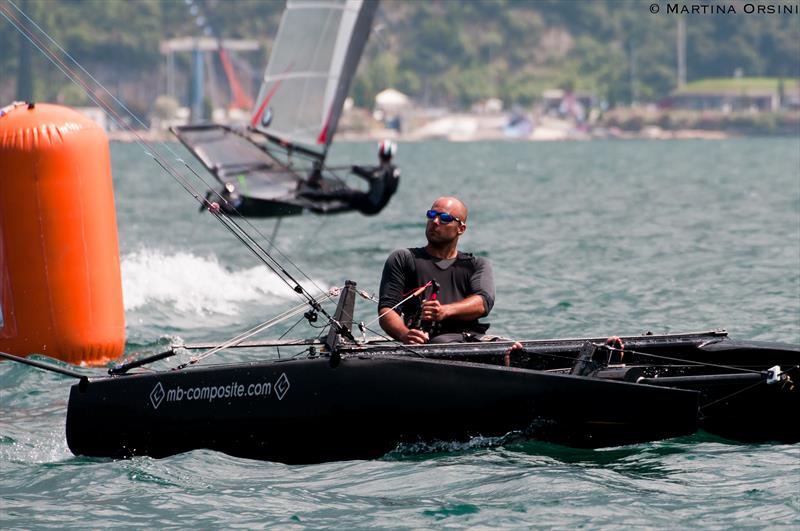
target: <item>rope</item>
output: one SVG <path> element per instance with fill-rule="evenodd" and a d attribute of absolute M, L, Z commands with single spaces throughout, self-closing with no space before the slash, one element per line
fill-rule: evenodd
<path fill-rule="evenodd" d="M 174 368 L 173 370 L 181 370 L 225 349 L 234 347 L 249 338 L 288 319 L 306 311 L 307 305 L 304 303 L 293 308 L 265 322 L 258 325 L 199 355 L 192 357 L 189 361 Z M 339 288 L 335 288 L 320 298 L 321 303 L 339 294 Z"/>
<path fill-rule="evenodd" d="M 95 96 L 88 83 L 53 50 L 6 7 L 0 3 L 0 12 L 10 23 L 69 79 L 84 90 L 88 98 L 107 113 L 118 127 L 131 133 L 145 153 L 153 158 L 157 164 L 202 205 L 210 207 L 211 203 L 174 167 L 165 158 L 153 144 L 147 141 L 128 124 L 122 118 L 111 105 Z M 214 212 L 215 217 L 249 249 L 274 273 L 285 283 L 314 307 L 317 303 L 283 267 L 244 229 L 226 214 L 221 212 Z M 145 127 L 144 123 L 91 74 L 55 40 L 20 9 L 12 0 L 7 0 L 9 4 L 34 28 L 42 35 L 74 65 L 140 126 Z M 165 150 L 170 154 L 227 205 L 229 203 L 207 181 L 184 161 L 165 142 L 158 142 L 158 146 Z M 281 257 L 289 263 L 317 289 L 323 291 L 295 264 L 245 218 L 240 217 L 250 230 L 269 243 Z M 236 209 L 229 205 L 237 215 Z M 331 318 L 323 311 L 324 316 Z"/>
<path fill-rule="evenodd" d="M 305 315 L 299 319 L 277 339 L 281 340 L 282 339 L 301 322 L 305 319 Z M 281 357 L 280 352 L 280 345 L 276 346 L 276 350 L 278 359 L 282 358 Z"/>
<path fill-rule="evenodd" d="M 684 363 L 691 365 L 704 366 L 751 373 L 756 373 L 760 374 L 762 371 L 733 366 L 716 364 L 693 360 L 689 360 L 647 353 L 631 350 L 626 350 L 627 353 L 653 358 Z M 619 349 L 606 344 L 603 345 L 595 344 L 596 347 L 603 347 L 613 351 L 617 351 L 622 352 L 622 349 Z"/>
<path fill-rule="evenodd" d="M 392 338 L 370 328 L 364 325 L 364 329 L 369 331 L 390 342 L 396 343 L 401 349 L 413 354 L 419 357 L 424 358 L 428 357 L 419 352 L 407 346 Z"/>
<path fill-rule="evenodd" d="M 410 295 L 393 306 L 368 323 L 363 326 L 368 329 L 368 327 L 372 325 L 409 300 L 414 297 L 422 293 L 426 288 L 432 284 L 432 281 L 430 281 L 424 285 L 419 287 L 412 291 Z"/>
<path fill-rule="evenodd" d="M 726 396 L 700 407 L 698 411 L 703 412 L 703 410 L 723 401 L 728 400 L 734 396 L 743 393 L 756 387 L 760 385 L 765 384 L 766 380 L 762 380 L 751 385 L 747 387 L 734 392 Z"/>

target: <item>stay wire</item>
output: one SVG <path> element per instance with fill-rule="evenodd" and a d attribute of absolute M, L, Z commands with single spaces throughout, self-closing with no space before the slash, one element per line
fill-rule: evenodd
<path fill-rule="evenodd" d="M 274 238 L 268 237 L 263 233 L 244 216 L 242 216 L 238 210 L 213 187 L 213 185 L 209 185 L 209 189 L 222 201 L 257 235 L 268 243 L 270 250 L 273 250 L 283 259 L 287 262 L 312 284 L 318 291 L 324 291 L 320 286 L 315 283 L 313 279 L 306 274 L 291 258 L 281 251 L 277 246 Z M 185 161 L 181 160 L 186 168 L 205 183 L 201 175 Z M 201 203 L 208 208 L 211 204 L 204 197 Z M 265 254 L 270 254 L 263 250 L 262 246 L 258 245 Z M 258 240 L 251 238 L 256 245 Z"/>
<path fill-rule="evenodd" d="M 428 358 L 425 355 L 409 347 L 395 339 L 388 336 L 377 331 L 372 329 L 365 325 L 364 328 L 369 331 L 387 341 L 396 343 L 400 348 L 400 349 L 419 357 L 424 358 Z"/>
<path fill-rule="evenodd" d="M 144 148 L 146 153 L 158 161 L 163 169 L 181 184 L 186 191 L 202 202 L 199 192 L 170 165 L 152 144 L 143 139 L 138 133 L 129 126 L 110 104 L 98 98 L 83 79 L 52 50 L 4 6 L 0 3 L 0 12 L 13 26 L 63 73 L 68 79 L 83 89 L 88 98 L 105 111 L 120 129 L 129 131 L 134 137 L 139 145 Z M 100 83 L 81 67 L 79 63 L 52 38 L 17 6 L 12 1 L 8 0 L 9 4 L 13 6 L 26 20 L 49 40 L 67 57 L 93 80 L 95 84 L 107 94 L 130 116 L 138 123 L 142 123 L 135 114 L 116 98 Z"/>
<path fill-rule="evenodd" d="M 393 306 L 389 308 L 384 312 L 378 315 L 378 317 L 367 323 L 363 326 L 366 328 L 372 325 L 409 300 L 419 295 L 421 291 L 431 285 L 433 281 L 429 281 L 429 282 L 422 286 L 412 291 L 410 295 Z M 371 297 L 364 297 L 370 300 L 375 300 Z"/>
<path fill-rule="evenodd" d="M 204 359 L 225 349 L 235 347 L 245 340 L 285 320 L 305 311 L 307 305 L 304 303 L 288 310 L 281 314 L 272 318 L 269 320 L 241 333 L 225 342 L 199 355 L 192 357 L 189 361 L 174 368 L 174 370 L 179 370 L 195 364 Z M 320 297 L 320 302 L 324 302 L 334 296 L 332 291 Z"/>
<path fill-rule="evenodd" d="M 735 396 L 745 392 L 751 390 L 756 387 L 766 383 L 766 379 L 757 382 L 749 386 L 734 392 L 726 396 L 704 405 L 698 408 L 702 412 L 706 409 L 719 403 L 730 399 Z"/>
<path fill-rule="evenodd" d="M 208 200 L 175 169 L 167 162 L 154 145 L 144 139 L 130 126 L 122 118 L 111 105 L 97 98 L 85 81 L 52 50 L 6 8 L 0 5 L 0 13 L 69 79 L 84 90 L 87 96 L 97 105 L 105 110 L 120 129 L 128 130 L 151 157 L 192 196 L 200 203 L 210 207 Z M 12 0 L 8 0 L 9 4 L 15 8 L 27 21 L 43 35 L 91 80 L 131 117 L 142 127 L 147 127 L 140 119 L 94 77 L 52 37 L 16 5 Z M 251 223 L 242 217 L 247 225 L 260 237 L 268 242 L 282 258 L 288 262 L 318 290 L 324 291 L 292 261 L 268 238 Z M 186 168 L 209 189 L 227 204 L 228 203 L 214 187 L 184 161 L 164 142 L 157 143 Z M 256 245 L 260 251 L 268 255 L 257 241 L 228 216 L 223 215 L 231 222 L 225 226 L 230 230 L 233 225 L 246 237 L 238 239 L 249 248 L 248 241 Z M 270 257 L 275 264 L 296 286 L 289 286 L 313 305 L 314 298 L 297 290 L 299 284 L 274 258 Z M 262 262 L 266 262 L 263 257 L 255 253 Z M 266 264 L 275 274 L 281 275 L 274 269 Z M 231 205 L 232 210 L 238 214 L 235 208 Z M 224 217 L 217 215 L 221 221 Z"/>
<path fill-rule="evenodd" d="M 301 318 L 296 321 L 293 325 L 282 334 L 280 335 L 278 339 L 282 339 L 290 332 L 301 322 L 305 319 L 305 316 L 302 316 Z M 276 348 L 278 359 L 280 359 L 280 347 L 279 344 Z"/>
<path fill-rule="evenodd" d="M 760 374 L 762 371 L 727 365 L 723 365 L 671 357 L 632 350 L 621 349 L 609 345 L 601 344 L 595 344 L 596 347 L 603 347 L 609 350 L 619 352 L 623 354 L 635 354 L 640 356 L 684 363 L 691 365 L 719 368 L 729 370 L 734 370 L 743 372 Z"/>

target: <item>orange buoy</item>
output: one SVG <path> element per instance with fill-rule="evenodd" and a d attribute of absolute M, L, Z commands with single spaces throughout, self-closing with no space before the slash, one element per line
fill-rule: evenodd
<path fill-rule="evenodd" d="M 124 316 L 117 230 L 108 139 L 100 126 L 72 109 L 57 105 L 16 103 L 0 110 L 0 350 L 18 355 L 42 354 L 75 364 L 101 364 L 120 356 L 124 349 Z"/>

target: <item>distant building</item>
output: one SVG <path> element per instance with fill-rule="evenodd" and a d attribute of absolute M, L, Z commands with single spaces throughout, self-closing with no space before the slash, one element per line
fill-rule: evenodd
<path fill-rule="evenodd" d="M 784 81 L 782 89 L 780 80 L 773 79 L 732 78 L 719 80 L 700 80 L 675 91 L 667 98 L 661 102 L 660 106 L 666 108 L 692 110 L 713 110 L 726 112 L 745 111 L 770 112 L 785 108 L 798 108 L 800 104 L 800 84 L 793 80 Z"/>
<path fill-rule="evenodd" d="M 740 93 L 723 91 L 719 92 L 693 92 L 683 91 L 671 95 L 663 106 L 675 109 L 698 110 L 719 110 L 727 112 L 748 110 L 765 111 L 776 111 L 779 107 L 779 97 L 777 92 L 767 91 Z"/>
<path fill-rule="evenodd" d="M 376 112 L 380 112 L 384 116 L 390 116 L 399 114 L 410 106 L 410 98 L 402 92 L 392 88 L 388 88 L 376 94 L 374 108 Z"/>
<path fill-rule="evenodd" d="M 410 107 L 411 101 L 409 97 L 396 89 L 389 88 L 382 91 L 376 95 L 373 116 L 376 120 L 383 122 L 386 127 L 400 132 L 402 131 L 403 113 Z"/>

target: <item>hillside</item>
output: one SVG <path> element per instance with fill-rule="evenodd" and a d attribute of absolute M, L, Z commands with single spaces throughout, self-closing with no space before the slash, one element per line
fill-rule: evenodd
<path fill-rule="evenodd" d="M 352 93 L 357 104 L 368 105 L 375 93 L 391 85 L 428 105 L 459 109 L 493 95 L 506 103 L 526 106 L 537 100 L 545 88 L 568 87 L 591 93 L 611 107 L 636 101 L 658 101 L 677 86 L 677 28 L 680 15 L 668 13 L 664 2 L 659 14 L 651 14 L 648 2 L 617 0 L 574 1 L 530 0 L 431 1 L 383 0 Z M 223 37 L 258 39 L 261 51 L 239 58 L 253 71 L 239 70 L 250 85 L 256 85 L 278 26 L 283 2 L 213 0 L 171 1 L 145 0 L 74 0 L 55 2 L 48 0 L 17 0 L 9 6 L 19 6 L 102 83 L 143 114 L 165 87 L 164 60 L 158 43 L 167 38 L 208 33 Z M 800 78 L 800 14 L 744 14 L 744 2 L 733 0 L 724 5 L 740 6 L 737 14 L 686 15 L 686 80 L 731 77 L 736 70 L 748 77 Z M 34 48 L 30 57 L 34 98 L 78 104 L 86 97 Z M 0 17 L 0 98 L 6 102 L 17 97 L 21 38 L 6 19 Z M 190 56 L 178 55 L 179 88 L 186 91 Z"/>

